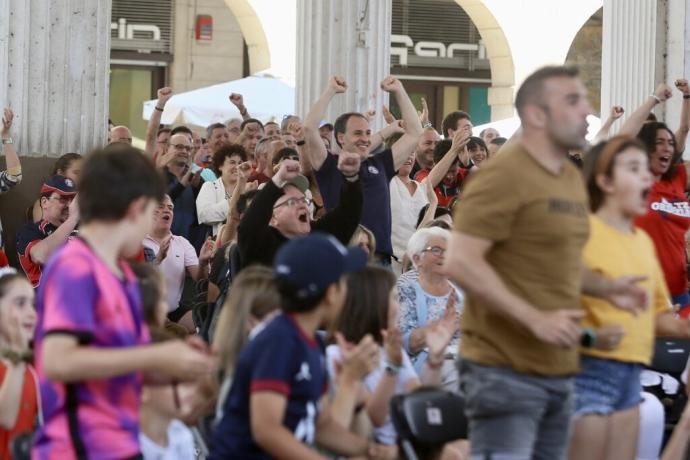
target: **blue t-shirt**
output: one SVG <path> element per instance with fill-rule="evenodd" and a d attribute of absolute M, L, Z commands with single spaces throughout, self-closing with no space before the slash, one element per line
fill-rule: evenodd
<path fill-rule="evenodd" d="M 389 184 L 395 174 L 392 151 L 388 149 L 373 155 L 362 161 L 359 174 L 363 189 L 364 198 L 361 223 L 373 232 L 376 240 L 376 252 L 392 256 L 390 193 Z M 333 209 L 338 203 L 342 181 L 342 174 L 337 168 L 337 156 L 329 153 L 321 168 L 316 173 L 316 178 L 327 210 Z"/>
<path fill-rule="evenodd" d="M 327 375 L 324 353 L 324 346 L 319 337 L 307 337 L 291 316 L 282 313 L 274 319 L 254 338 L 245 346 L 240 354 L 234 374 L 232 387 L 223 408 L 223 416 L 215 430 L 209 460 L 235 459 L 252 460 L 263 460 L 273 458 L 257 445 L 252 437 L 250 417 L 250 397 L 253 392 L 268 391 L 284 395 L 288 399 L 283 424 L 299 441 L 313 446 L 315 438 L 315 426 L 319 410 L 319 400 L 327 389 Z"/>

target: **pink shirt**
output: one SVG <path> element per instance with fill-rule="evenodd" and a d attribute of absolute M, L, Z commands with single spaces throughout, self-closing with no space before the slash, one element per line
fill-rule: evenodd
<path fill-rule="evenodd" d="M 178 308 L 184 285 L 187 267 L 198 266 L 199 262 L 195 249 L 187 239 L 181 236 L 173 235 L 171 239 L 170 246 L 166 256 L 159 266 L 164 278 L 166 286 L 166 300 L 168 304 L 168 311 L 171 312 Z M 151 249 L 157 255 L 160 248 L 159 244 L 148 235 L 143 242 L 144 246 Z"/>

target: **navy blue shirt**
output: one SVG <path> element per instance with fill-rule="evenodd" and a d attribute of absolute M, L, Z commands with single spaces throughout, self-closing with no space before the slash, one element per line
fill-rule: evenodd
<path fill-rule="evenodd" d="M 373 232 L 376 240 L 376 252 L 392 256 L 390 193 L 389 183 L 395 175 L 392 151 L 388 149 L 373 155 L 362 161 L 359 174 L 363 189 L 364 198 L 361 223 Z M 342 178 L 342 174 L 337 168 L 337 156 L 329 153 L 320 169 L 316 173 L 316 177 L 326 209 L 330 210 L 338 204 Z"/>
<path fill-rule="evenodd" d="M 290 315 L 280 314 L 275 318 L 244 347 L 239 356 L 230 392 L 223 406 L 223 417 L 215 428 L 209 460 L 239 459 L 248 460 L 263 460 L 273 458 L 255 443 L 251 433 L 250 410 L 250 397 L 253 392 L 276 392 L 288 398 L 283 424 L 299 441 L 313 446 L 315 438 L 315 427 L 319 411 L 319 400 L 327 389 L 327 373 L 325 365 L 324 348 L 320 338 L 307 336 Z"/>

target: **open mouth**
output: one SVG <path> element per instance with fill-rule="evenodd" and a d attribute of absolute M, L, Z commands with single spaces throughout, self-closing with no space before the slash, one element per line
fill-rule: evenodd
<path fill-rule="evenodd" d="M 166 214 L 161 217 L 161 218 L 163 221 L 168 222 L 172 219 L 172 216 L 168 214 Z"/>
<path fill-rule="evenodd" d="M 358 143 L 356 144 L 357 148 L 362 149 L 368 149 L 370 145 L 370 143 L 368 142 L 364 142 L 362 143 Z"/>
<path fill-rule="evenodd" d="M 650 188 L 646 188 L 641 191 L 641 198 L 645 201 L 647 201 L 650 191 Z"/>
<path fill-rule="evenodd" d="M 671 159 L 671 155 L 664 155 L 659 157 L 659 162 L 660 162 L 662 166 L 667 167 L 670 163 Z"/>
<path fill-rule="evenodd" d="M 307 211 L 301 211 L 298 216 L 298 220 L 302 223 L 308 223 L 308 215 Z"/>

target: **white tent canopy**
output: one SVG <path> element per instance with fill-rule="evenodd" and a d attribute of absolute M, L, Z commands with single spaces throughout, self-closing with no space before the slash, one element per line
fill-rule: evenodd
<path fill-rule="evenodd" d="M 242 118 L 239 112 L 229 100 L 229 94 L 234 93 L 243 94 L 244 103 L 252 117 L 265 122 L 273 118 L 281 119 L 285 115 L 294 114 L 295 89 L 281 80 L 270 76 L 251 76 L 242 79 L 210 86 L 174 95 L 167 103 L 161 119 L 162 124 L 184 123 L 204 127 L 217 122 L 226 122 L 232 118 Z M 156 103 L 156 99 L 144 102 L 143 107 L 143 118 L 148 121 L 153 111 Z"/>
<path fill-rule="evenodd" d="M 497 130 L 502 137 L 509 138 L 517 131 L 520 126 L 520 120 L 517 116 L 473 127 L 473 136 L 479 136 L 482 130 L 489 128 L 493 128 Z M 589 124 L 588 133 L 586 137 L 588 141 L 592 142 L 601 127 L 601 120 L 594 115 L 590 115 L 586 118 Z"/>

